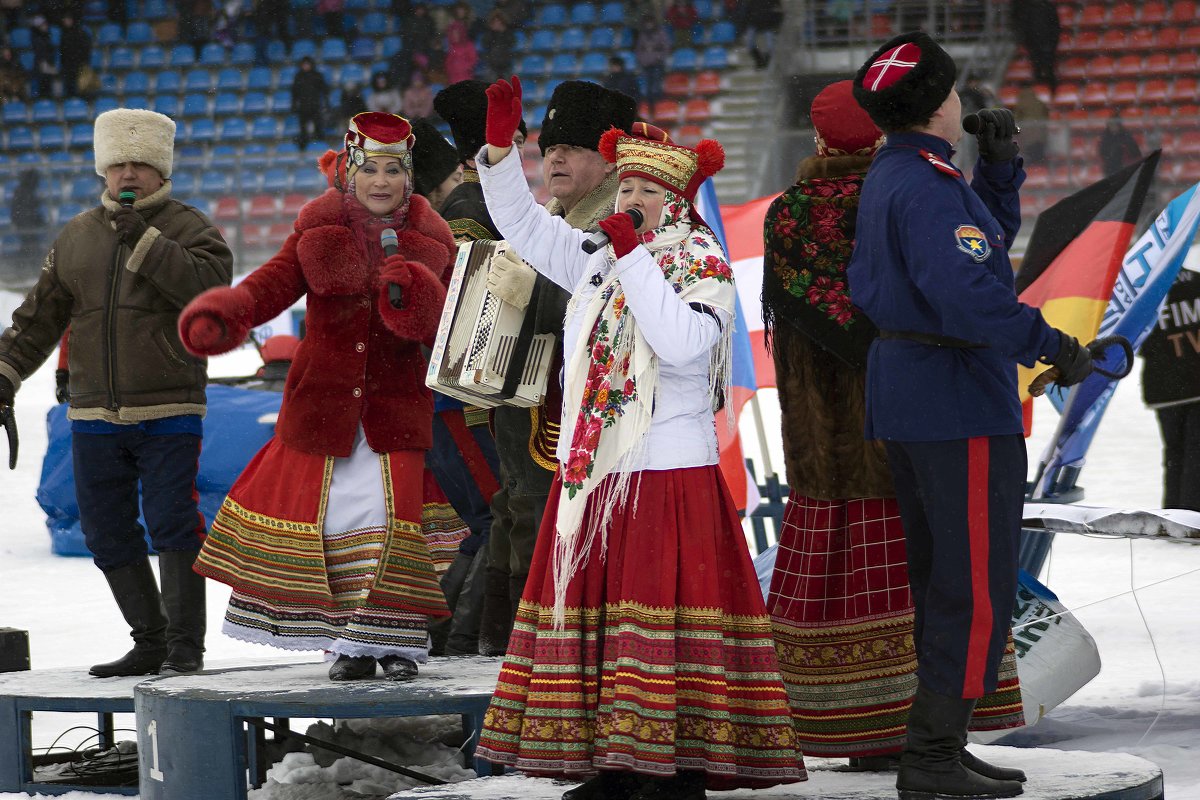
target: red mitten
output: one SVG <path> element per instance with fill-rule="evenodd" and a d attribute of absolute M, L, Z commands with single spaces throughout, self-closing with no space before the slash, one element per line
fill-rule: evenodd
<path fill-rule="evenodd" d="M 217 287 L 204 292 L 192 300 L 179 315 L 178 330 L 182 342 L 189 352 L 200 357 L 217 355 L 233 349 L 244 341 L 251 326 L 251 300 L 245 292 L 229 287 Z"/>
<path fill-rule="evenodd" d="M 622 212 L 614 214 L 598 223 L 599 227 L 609 236 L 615 255 L 618 259 L 631 252 L 639 244 L 635 227 L 630 216 Z"/>
<path fill-rule="evenodd" d="M 514 75 L 510 82 L 500 79 L 486 89 L 488 100 L 485 133 L 487 143 L 498 148 L 508 148 L 513 146 L 513 137 L 519 126 L 522 116 L 522 88 L 519 78 Z"/>
<path fill-rule="evenodd" d="M 384 325 L 400 338 L 416 341 L 428 341 L 435 332 L 445 303 L 446 291 L 439 279 L 425 266 L 419 262 L 404 262 L 392 269 L 386 263 L 380 275 L 378 306 Z M 391 284 L 401 285 L 401 305 L 398 309 L 391 304 L 389 293 Z M 400 284 L 401 273 L 407 276 L 407 284 Z"/>
<path fill-rule="evenodd" d="M 386 258 L 381 269 L 380 277 L 383 282 L 398 285 L 402 288 L 408 288 L 412 281 L 411 269 L 408 262 L 403 255 L 397 254 Z"/>

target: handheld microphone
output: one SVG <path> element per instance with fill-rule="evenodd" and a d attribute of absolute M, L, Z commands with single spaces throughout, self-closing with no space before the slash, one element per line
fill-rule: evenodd
<path fill-rule="evenodd" d="M 962 121 L 962 127 L 965 132 L 972 135 L 977 135 L 982 131 L 984 126 L 982 121 L 978 114 L 974 113 L 965 115 Z M 1019 126 L 1016 126 L 1015 133 L 1018 134 L 1021 132 Z"/>
<path fill-rule="evenodd" d="M 380 242 L 386 258 L 398 254 L 398 239 L 395 229 L 387 228 L 380 232 Z M 401 309 L 403 305 L 403 294 L 402 287 L 394 283 L 390 283 L 388 287 L 389 304 L 396 309 Z"/>
<path fill-rule="evenodd" d="M 582 250 L 586 253 L 591 254 L 610 243 L 610 238 L 606 232 L 600 230 L 593 234 L 584 241 L 582 245 Z M 641 212 L 634 207 L 624 212 L 631 218 L 635 229 L 639 227 L 643 224 L 644 218 Z"/>
<path fill-rule="evenodd" d="M 120 191 L 118 198 L 119 204 L 123 207 L 129 208 L 133 206 L 137 198 L 135 192 L 130 190 Z"/>

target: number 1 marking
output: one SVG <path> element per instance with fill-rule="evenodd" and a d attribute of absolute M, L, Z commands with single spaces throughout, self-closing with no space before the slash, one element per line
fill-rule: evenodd
<path fill-rule="evenodd" d="M 164 782 L 164 774 L 159 768 L 159 759 L 157 729 L 157 724 L 156 720 L 151 720 L 147 727 L 147 733 L 150 738 L 152 755 L 152 763 L 149 774 L 151 778 L 160 782 Z"/>

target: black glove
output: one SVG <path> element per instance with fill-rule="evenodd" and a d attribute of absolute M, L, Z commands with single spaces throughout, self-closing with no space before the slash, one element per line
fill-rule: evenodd
<path fill-rule="evenodd" d="M 1087 347 L 1081 346 L 1077 339 L 1059 331 L 1060 345 L 1057 355 L 1052 359 L 1051 364 L 1059 370 L 1059 376 L 1054 382 L 1061 387 L 1068 387 L 1083 381 L 1094 370 L 1091 355 Z"/>
<path fill-rule="evenodd" d="M 68 402 L 70 398 L 69 381 L 69 370 L 65 369 L 59 369 L 55 370 L 56 388 L 55 396 L 58 403 L 63 403 Z"/>
<path fill-rule="evenodd" d="M 121 207 L 113 213 L 113 220 L 119 240 L 129 248 L 134 248 L 149 227 L 139 213 L 131 208 Z"/>
<path fill-rule="evenodd" d="M 987 163 L 996 163 L 1008 161 L 1016 157 L 1020 148 L 1012 139 L 1018 130 L 1013 113 L 1005 108 L 989 108 L 977 112 L 982 127 L 976 135 L 980 157 Z"/>
<path fill-rule="evenodd" d="M 14 401 L 15 393 L 15 389 L 11 381 L 0 374 L 0 406 L 12 406 Z"/>

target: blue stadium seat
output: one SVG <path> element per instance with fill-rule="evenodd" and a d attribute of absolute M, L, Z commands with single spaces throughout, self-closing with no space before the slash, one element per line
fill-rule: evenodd
<path fill-rule="evenodd" d="M 123 40 L 122 32 L 120 26 L 114 23 L 105 23 L 100 27 L 96 37 L 96 44 L 103 47 L 120 44 Z"/>
<path fill-rule="evenodd" d="M 524 80 L 523 78 L 522 82 L 523 98 L 526 102 L 533 103 L 539 102 L 545 98 L 544 92 L 544 85 L 542 81 L 534 79 Z"/>
<path fill-rule="evenodd" d="M 600 27 L 592 29 L 588 35 L 587 46 L 588 50 L 595 50 L 606 51 L 612 49 L 619 39 L 619 35 L 617 31 L 610 28 Z"/>
<path fill-rule="evenodd" d="M 49 124 L 41 127 L 39 134 L 39 147 L 41 150 L 54 149 L 61 149 L 65 147 L 66 143 L 66 131 L 61 125 L 55 124 Z"/>
<path fill-rule="evenodd" d="M 222 120 L 220 125 L 219 132 L 216 139 L 223 142 L 241 142 L 247 138 L 247 132 L 248 128 L 244 119 L 240 117 L 229 117 Z"/>
<path fill-rule="evenodd" d="M 539 106 L 534 107 L 530 112 L 525 115 L 525 119 L 531 128 L 538 129 L 545 117 L 547 112 L 547 106 L 543 104 Z"/>
<path fill-rule="evenodd" d="M 634 44 L 633 29 L 628 27 L 620 29 L 619 48 L 624 51 L 623 55 L 625 56 L 627 63 L 632 70 L 636 64 L 632 51 Z"/>
<path fill-rule="evenodd" d="M 339 38 L 329 38 L 322 41 L 320 55 L 320 59 L 325 62 L 338 61 L 343 61 L 347 58 L 348 52 L 344 40 Z"/>
<path fill-rule="evenodd" d="M 727 49 L 723 46 L 715 45 L 705 49 L 701 66 L 705 69 L 723 69 L 729 66 L 729 58 Z"/>
<path fill-rule="evenodd" d="M 616 25 L 625 25 L 629 22 L 625 19 L 625 14 L 622 2 L 619 0 L 611 0 L 603 5 L 599 14 L 599 21 L 601 24 Z"/>
<path fill-rule="evenodd" d="M 287 49 L 281 40 L 273 40 L 268 43 L 267 52 L 267 57 L 270 63 L 280 63 L 285 61 L 288 57 Z"/>
<path fill-rule="evenodd" d="M 173 15 L 173 9 L 163 0 L 145 0 L 142 11 L 142 16 L 148 19 L 155 20 L 164 19 Z"/>
<path fill-rule="evenodd" d="M 239 69 L 227 68 L 221 70 L 218 74 L 216 81 L 216 89 L 219 91 L 240 91 L 243 86 L 243 73 Z"/>
<path fill-rule="evenodd" d="M 597 76 L 605 73 L 608 67 L 607 62 L 608 57 L 605 53 L 592 51 L 585 54 L 580 64 L 579 69 L 581 74 L 587 76 Z"/>
<path fill-rule="evenodd" d="M 147 95 L 130 95 L 124 98 L 122 105 L 127 108 L 139 108 L 144 109 L 150 107 L 150 101 Z"/>
<path fill-rule="evenodd" d="M 551 4 L 543 7 L 537 21 L 538 26 L 562 26 L 567 23 L 568 17 L 566 9 L 563 5 L 557 4 Z"/>
<path fill-rule="evenodd" d="M 248 116 L 265 114 L 269 109 L 267 98 L 265 94 L 261 92 L 250 92 L 243 96 L 242 113 Z"/>
<path fill-rule="evenodd" d="M 11 218 L 11 209 L 5 205 L 4 207 L 0 207 L 0 228 L 6 228 L 10 226 L 12 221 Z"/>
<path fill-rule="evenodd" d="M 327 188 L 327 180 L 315 169 L 301 169 L 295 175 L 293 181 L 292 190 L 296 192 L 303 192 L 315 195 Z"/>
<path fill-rule="evenodd" d="M 721 4 L 712 0 L 694 0 L 694 4 L 696 8 L 699 19 L 715 19 L 721 16 Z"/>
<path fill-rule="evenodd" d="M 202 66 L 217 67 L 223 66 L 226 60 L 226 52 L 223 46 L 214 42 L 208 42 L 202 48 L 199 61 Z"/>
<path fill-rule="evenodd" d="M 232 92 L 222 92 L 217 95 L 214 102 L 213 113 L 214 116 L 233 116 L 241 113 L 241 101 L 238 95 Z"/>
<path fill-rule="evenodd" d="M 27 72 L 32 72 L 34 64 L 33 61 L 33 54 L 31 50 L 18 51 L 18 59 L 22 67 Z"/>
<path fill-rule="evenodd" d="M 8 101 L 3 104 L 3 109 L 0 113 L 0 118 L 5 124 L 24 123 L 28 121 L 29 117 L 29 108 L 24 102 L 18 101 Z"/>
<path fill-rule="evenodd" d="M 77 123 L 72 125 L 69 131 L 69 144 L 70 148 L 90 147 L 92 144 L 94 125 L 87 123 Z"/>
<path fill-rule="evenodd" d="M 91 119 L 90 113 L 87 102 L 80 98 L 72 97 L 64 100 L 63 105 L 63 119 L 67 122 L 78 122 Z"/>
<path fill-rule="evenodd" d="M 70 184 L 70 198 L 77 202 L 94 200 L 99 194 L 99 188 L 98 179 L 93 176 L 81 176 L 72 180 Z"/>
<path fill-rule="evenodd" d="M 163 70 L 158 73 L 155 85 L 155 90 L 157 94 L 176 94 L 181 91 L 182 83 L 181 75 L 177 70 Z"/>
<path fill-rule="evenodd" d="M 366 38 L 357 38 L 354 41 L 349 53 L 350 58 L 356 60 L 372 60 L 377 57 L 376 44 L 374 40 Z"/>
<path fill-rule="evenodd" d="M 231 180 L 229 175 L 218 171 L 206 170 L 201 179 L 199 190 L 201 194 L 211 196 L 227 194 L 231 191 Z M 216 152 L 217 148 L 214 148 L 214 162 L 216 159 Z M 229 151 L 233 152 L 232 147 Z"/>
<path fill-rule="evenodd" d="M 554 56 L 550 66 L 550 72 L 555 75 L 561 77 L 568 77 L 576 74 L 578 66 L 575 54 L 561 53 Z"/>
<path fill-rule="evenodd" d="M 180 104 L 178 98 L 172 94 L 157 94 L 153 104 L 153 110 L 157 112 L 173 118 L 179 116 L 180 108 Z"/>
<path fill-rule="evenodd" d="M 283 127 L 280 136 L 287 140 L 295 139 L 299 134 L 299 124 L 298 117 L 294 114 L 290 114 L 285 117 Z"/>
<path fill-rule="evenodd" d="M 377 36 L 381 34 L 385 34 L 389 32 L 388 17 L 378 11 L 373 11 L 363 16 L 359 30 L 370 36 Z"/>
<path fill-rule="evenodd" d="M 214 123 L 211 119 L 201 118 L 193 121 L 189 127 L 188 134 L 185 138 L 186 141 L 193 143 L 212 142 L 215 138 L 216 132 Z"/>
<path fill-rule="evenodd" d="M 25 27 L 13 28 L 9 33 L 9 44 L 14 50 L 27 50 L 31 48 L 31 29 Z"/>
<path fill-rule="evenodd" d="M 150 87 L 150 79 L 148 73 L 138 71 L 127 73 L 122 83 L 121 88 L 122 94 L 145 93 L 149 91 Z"/>
<path fill-rule="evenodd" d="M 252 141 L 244 147 L 242 152 L 244 156 L 260 160 L 268 154 L 268 148 L 266 143 L 261 141 Z M 248 172 L 244 171 L 239 174 L 239 178 L 243 178 Z M 273 127 L 274 125 L 274 120 L 270 120 Z"/>
<path fill-rule="evenodd" d="M 127 26 L 124 40 L 131 44 L 147 44 L 154 41 L 154 36 L 152 28 L 147 22 L 141 21 L 131 21 Z"/>
<path fill-rule="evenodd" d="M 97 116 L 102 113 L 119 107 L 119 103 L 114 97 L 108 96 L 101 96 L 96 99 L 93 104 L 93 114 Z"/>
<path fill-rule="evenodd" d="M 177 67 L 182 66 L 192 66 L 195 62 L 195 57 L 194 48 L 189 44 L 177 44 L 170 50 L 170 64 Z"/>
<path fill-rule="evenodd" d="M 299 158 L 300 152 L 297 142 L 292 140 L 278 142 L 274 148 L 274 154 L 276 158 L 293 161 Z"/>
<path fill-rule="evenodd" d="M 53 150 L 49 155 L 48 159 L 51 163 L 51 170 L 53 174 L 58 175 L 78 174 L 79 165 L 74 156 L 69 150 L 63 149 Z"/>
<path fill-rule="evenodd" d="M 251 137 L 260 142 L 266 142 L 277 138 L 278 125 L 277 120 L 273 117 L 264 115 L 254 119 L 251 131 Z"/>
<path fill-rule="evenodd" d="M 199 212 L 211 218 L 212 206 L 211 202 L 204 198 L 198 197 L 190 197 L 185 202 L 191 205 Z"/>
<path fill-rule="evenodd" d="M 529 49 L 533 51 L 551 51 L 555 49 L 557 38 L 555 31 L 543 28 L 535 31 L 531 37 Z"/>
<path fill-rule="evenodd" d="M 295 65 L 289 64 L 280 68 L 275 86 L 280 87 L 291 87 L 293 83 L 297 68 Z M 365 84 L 367 77 L 367 71 L 365 67 L 361 67 L 363 76 L 363 81 Z"/>
<path fill-rule="evenodd" d="M 202 94 L 189 94 L 185 96 L 182 112 L 182 115 L 186 117 L 199 116 L 207 116 L 208 112 L 208 104 L 207 97 Z"/>
<path fill-rule="evenodd" d="M 292 107 L 292 96 L 290 88 L 282 88 L 275 91 L 272 95 L 270 100 L 271 110 L 277 114 L 290 112 Z M 331 99 L 331 105 L 334 100 Z"/>
<path fill-rule="evenodd" d="M 232 167 L 237 164 L 240 148 L 226 144 L 216 144 L 210 152 L 211 160 L 210 165 L 215 169 Z M 224 186 L 218 193 L 224 193 L 233 179 L 218 171 L 206 171 L 202 183 L 202 191 L 206 191 L 203 183 L 209 179 L 225 181 Z"/>
<path fill-rule="evenodd" d="M 42 155 L 34 150 L 29 150 L 19 154 L 16 160 L 20 164 L 37 164 L 42 162 Z"/>
<path fill-rule="evenodd" d="M 294 42 L 292 48 L 290 56 L 293 61 L 297 62 L 306 56 L 316 58 L 318 52 L 316 43 L 310 39 L 301 39 Z"/>
<path fill-rule="evenodd" d="M 735 43 L 737 36 L 735 24 L 726 20 L 722 20 L 714 23 L 709 30 L 708 42 L 711 44 L 729 45 Z"/>
<path fill-rule="evenodd" d="M 165 66 L 166 60 L 166 54 L 162 47 L 155 45 L 149 45 L 141 49 L 139 60 L 139 67 L 143 69 L 157 69 Z"/>
<path fill-rule="evenodd" d="M 247 65 L 252 63 L 254 59 L 254 48 L 252 42 L 237 42 L 232 49 L 229 58 L 230 65 Z"/>
<path fill-rule="evenodd" d="M 570 20 L 571 24 L 577 26 L 590 25 L 595 24 L 597 17 L 596 8 L 591 2 L 578 3 L 573 6 L 571 11 Z"/>
<path fill-rule="evenodd" d="M 366 66 L 358 63 L 351 62 L 344 65 L 337 83 L 344 86 L 352 82 L 364 87 L 369 81 L 370 76 Z M 292 84 L 290 80 L 286 82 L 281 81 L 279 85 L 290 89 Z"/>
<path fill-rule="evenodd" d="M 283 193 L 290 189 L 292 182 L 290 171 L 282 168 L 273 168 L 267 170 L 264 174 L 262 191 L 266 193 Z"/>
<path fill-rule="evenodd" d="M 100 95 L 113 95 L 117 93 L 119 85 L 118 77 L 115 73 L 107 72 L 101 72 L 100 77 Z"/>
<path fill-rule="evenodd" d="M 271 88 L 272 82 L 272 73 L 270 68 L 266 67 L 255 67 L 250 70 L 248 75 L 246 87 L 249 90 L 266 90 Z"/>
<path fill-rule="evenodd" d="M 125 47 L 116 47 L 110 51 L 108 62 L 108 69 L 115 70 L 126 70 L 133 69 L 136 61 L 134 52 L 131 48 Z"/>
<path fill-rule="evenodd" d="M 398 36 L 388 36 L 383 39 L 381 56 L 385 58 L 389 58 L 399 52 L 402 46 L 402 39 Z"/>
<path fill-rule="evenodd" d="M 196 183 L 193 176 L 190 172 L 179 172 L 177 171 L 172 173 L 172 194 L 177 198 L 189 196 L 196 192 Z"/>
<path fill-rule="evenodd" d="M 59 118 L 59 106 L 57 101 L 48 99 L 39 99 L 32 104 L 31 113 L 31 118 L 33 123 L 56 122 Z"/>
<path fill-rule="evenodd" d="M 581 50 L 585 48 L 586 44 L 586 35 L 582 28 L 568 28 L 563 34 L 559 47 L 564 50 Z"/>
<path fill-rule="evenodd" d="M 199 69 L 188 71 L 184 85 L 184 90 L 188 92 L 207 92 L 213 89 L 213 80 L 211 75 L 207 70 Z"/>
<path fill-rule="evenodd" d="M 547 66 L 546 59 L 540 55 L 532 54 L 524 57 L 521 62 L 518 74 L 523 75 L 543 75 L 547 70 Z"/>
<path fill-rule="evenodd" d="M 100 193 L 100 187 L 96 184 L 95 189 L 89 198 L 88 206 L 76 203 L 65 204 L 58 209 L 58 221 L 65 222 L 84 212 L 90 206 L 97 204 Z"/>
<path fill-rule="evenodd" d="M 20 254 L 23 248 L 23 244 L 20 235 L 10 233 L 0 236 L 0 254 L 7 256 L 14 256 Z"/>
<path fill-rule="evenodd" d="M 668 69 L 674 71 L 696 71 L 699 60 L 696 50 L 691 49 L 680 49 L 674 51 L 669 61 Z"/>

